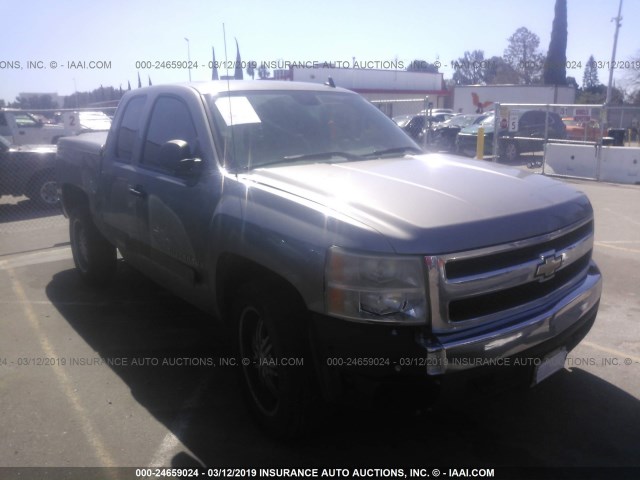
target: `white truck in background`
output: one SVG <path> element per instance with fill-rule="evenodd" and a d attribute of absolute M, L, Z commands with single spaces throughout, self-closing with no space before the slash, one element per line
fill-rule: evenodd
<path fill-rule="evenodd" d="M 21 145 L 56 144 L 59 138 L 91 131 L 108 131 L 112 122 L 109 116 L 100 111 L 66 111 L 62 113 L 62 122 L 55 124 L 46 123 L 28 111 L 17 109 L 0 109 L 0 136 L 5 137 L 10 144 Z"/>
<path fill-rule="evenodd" d="M 461 85 L 454 87 L 453 98 L 453 112 L 466 114 L 479 113 L 492 110 L 495 103 L 536 104 L 573 104 L 575 100 L 575 89 L 570 86 L 538 85 Z"/>

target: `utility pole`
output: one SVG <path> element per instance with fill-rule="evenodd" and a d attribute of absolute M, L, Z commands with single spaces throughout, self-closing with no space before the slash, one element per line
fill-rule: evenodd
<path fill-rule="evenodd" d="M 185 41 L 187 42 L 188 58 L 188 66 L 189 82 L 191 82 L 191 70 L 190 51 L 190 43 L 188 38 L 184 37 Z"/>
<path fill-rule="evenodd" d="M 610 67 L 609 77 L 606 96 L 605 105 L 609 105 L 611 100 L 612 90 L 613 77 L 616 54 L 617 45 L 619 30 L 621 26 L 622 17 L 621 15 L 623 0 L 620 0 L 619 5 L 618 15 L 611 20 L 616 22 L 616 26 L 611 60 Z"/>

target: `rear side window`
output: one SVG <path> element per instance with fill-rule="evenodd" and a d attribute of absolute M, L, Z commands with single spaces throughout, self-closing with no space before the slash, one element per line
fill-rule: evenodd
<path fill-rule="evenodd" d="M 170 166 L 163 165 L 160 159 L 159 152 L 162 145 L 171 140 L 181 140 L 186 141 L 191 148 L 193 153 L 196 144 L 197 136 L 196 130 L 188 108 L 181 100 L 173 97 L 160 97 L 154 105 L 145 141 L 142 163 L 147 166 L 164 170 L 171 171 Z"/>
<path fill-rule="evenodd" d="M 126 105 L 122 120 L 119 125 L 116 144 L 116 157 L 122 162 L 130 163 L 132 158 L 133 152 L 139 140 L 139 133 L 141 129 L 142 113 L 146 100 L 146 96 L 138 96 L 129 101 Z"/>

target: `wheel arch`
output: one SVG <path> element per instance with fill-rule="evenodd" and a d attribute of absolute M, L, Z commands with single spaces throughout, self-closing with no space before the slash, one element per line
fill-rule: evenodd
<path fill-rule="evenodd" d="M 287 298 L 306 309 L 306 305 L 302 296 L 296 287 L 284 277 L 270 269 L 252 260 L 233 253 L 226 253 L 219 257 L 216 268 L 215 283 L 215 296 L 217 300 L 217 307 L 222 321 L 226 323 L 231 317 L 235 295 L 243 284 L 252 282 L 257 283 L 262 282 L 271 289 L 277 289 L 281 294 L 286 293 Z"/>
<path fill-rule="evenodd" d="M 75 186 L 67 184 L 59 186 L 61 194 L 60 198 L 64 216 L 70 217 L 73 213 L 84 210 L 89 210 L 89 197 L 83 190 Z"/>

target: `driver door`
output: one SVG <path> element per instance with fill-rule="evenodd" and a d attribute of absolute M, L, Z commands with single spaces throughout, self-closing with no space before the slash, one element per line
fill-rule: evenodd
<path fill-rule="evenodd" d="M 133 188 L 137 193 L 140 203 L 137 212 L 142 244 L 142 251 L 154 273 L 164 277 L 169 282 L 175 284 L 176 280 L 187 287 L 198 281 L 204 274 L 207 250 L 210 239 L 209 226 L 220 195 L 221 182 L 210 177 L 218 175 L 218 171 L 212 168 L 215 160 L 199 145 L 209 140 L 204 117 L 198 118 L 199 122 L 194 121 L 192 111 L 196 109 L 196 114 L 203 114 L 198 109 L 189 107 L 188 100 L 171 95 L 161 95 L 155 100 L 146 132 Z M 188 157 L 194 160 L 191 171 L 179 170 L 179 162 L 169 162 L 163 148 L 168 142 L 177 140 L 187 144 Z"/>

